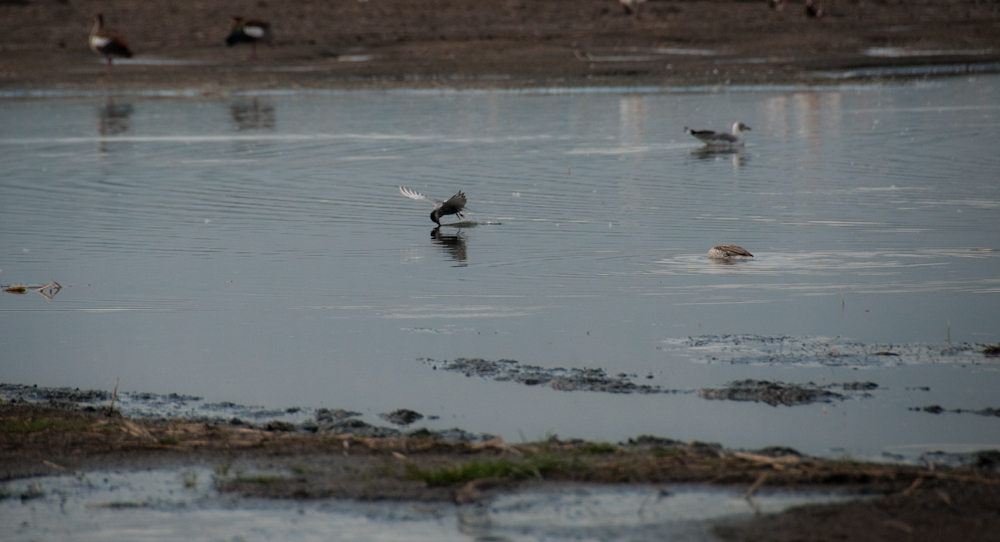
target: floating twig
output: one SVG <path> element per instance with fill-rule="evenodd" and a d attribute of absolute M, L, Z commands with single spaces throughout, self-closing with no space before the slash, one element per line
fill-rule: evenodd
<path fill-rule="evenodd" d="M 54 297 L 62 288 L 61 284 L 51 278 L 51 282 L 43 285 L 9 285 L 0 287 L 4 292 L 18 295 L 27 293 L 28 290 L 34 290 L 51 301 Z"/>

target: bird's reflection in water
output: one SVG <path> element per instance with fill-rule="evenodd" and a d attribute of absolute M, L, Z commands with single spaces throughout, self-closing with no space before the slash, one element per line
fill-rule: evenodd
<path fill-rule="evenodd" d="M 453 234 L 446 234 L 442 232 L 440 227 L 432 229 L 430 235 L 435 243 L 443 247 L 449 256 L 457 262 L 456 267 L 462 267 L 466 266 L 467 253 L 466 244 L 462 234 L 460 231 Z"/>
<path fill-rule="evenodd" d="M 276 123 L 276 115 L 274 107 L 268 103 L 259 103 L 257 98 L 255 97 L 249 100 L 237 100 L 230 105 L 230 111 L 235 131 L 262 130 L 274 130 Z"/>
<path fill-rule="evenodd" d="M 730 157 L 734 166 L 745 166 L 749 160 L 749 156 L 747 155 L 742 147 L 726 148 L 714 148 L 710 146 L 703 146 L 691 152 L 691 156 L 699 160 L 724 160 Z"/>
<path fill-rule="evenodd" d="M 98 131 L 101 136 L 112 136 L 121 134 L 127 132 L 130 128 L 130 117 L 134 109 L 132 105 L 127 103 L 123 104 L 116 104 L 112 98 L 108 98 L 106 104 L 98 109 Z"/>

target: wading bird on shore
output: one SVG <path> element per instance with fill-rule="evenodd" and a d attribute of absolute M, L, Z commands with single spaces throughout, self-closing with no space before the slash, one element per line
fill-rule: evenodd
<path fill-rule="evenodd" d="M 225 41 L 227 46 L 231 46 L 241 43 L 249 43 L 251 46 L 251 59 L 257 60 L 256 45 L 259 41 L 270 45 L 273 36 L 270 23 L 258 20 L 249 20 L 234 16 L 231 30 Z"/>
<path fill-rule="evenodd" d="M 752 259 L 755 257 L 751 253 L 741 247 L 734 245 L 718 245 L 709 250 L 708 257 L 712 259 L 726 260 L 737 259 Z"/>
<path fill-rule="evenodd" d="M 734 147 L 744 145 L 744 139 L 743 130 L 750 130 L 752 129 L 741 122 L 735 122 L 732 128 L 732 133 L 720 132 L 709 130 L 692 130 L 688 127 L 684 127 L 685 132 L 702 141 L 707 145 L 715 147 Z"/>
<path fill-rule="evenodd" d="M 88 42 L 91 50 L 99 56 L 106 58 L 107 62 L 106 70 L 110 71 L 112 67 L 112 61 L 113 57 L 131 58 L 133 54 L 128 47 L 127 43 L 123 38 L 112 31 L 104 28 L 104 20 L 102 12 L 95 15 L 95 23 L 90 33 Z"/>
<path fill-rule="evenodd" d="M 460 218 L 464 218 L 462 211 L 465 206 L 467 201 L 466 197 L 462 191 L 460 191 L 446 201 L 444 201 L 426 196 L 409 188 L 399 186 L 399 189 L 402 194 L 412 199 L 426 201 L 435 205 L 430 215 L 431 220 L 441 226 L 440 218 L 445 215 L 454 214 Z"/>

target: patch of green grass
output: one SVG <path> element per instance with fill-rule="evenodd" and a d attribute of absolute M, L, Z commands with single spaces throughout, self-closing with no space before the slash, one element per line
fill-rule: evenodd
<path fill-rule="evenodd" d="M 314 475 L 321 474 L 324 472 L 322 469 L 300 465 L 294 465 L 290 467 L 291 473 L 301 476 Z"/>
<path fill-rule="evenodd" d="M 405 468 L 405 475 L 407 479 L 424 481 L 430 485 L 446 485 L 462 483 L 484 478 L 507 478 L 520 479 L 534 476 L 536 471 L 522 463 L 516 463 L 505 458 L 493 460 L 469 462 L 446 467 L 429 469 L 425 470 L 412 463 L 408 463 Z"/>
<path fill-rule="evenodd" d="M 70 419 L 43 417 L 38 418 L 8 419 L 0 421 L 0 433 L 33 433 L 45 431 L 74 431 L 87 429 L 94 423 L 90 420 L 86 419 Z"/>
<path fill-rule="evenodd" d="M 655 458 L 675 457 L 679 456 L 686 455 L 682 449 L 674 448 L 666 448 L 664 449 L 655 449 L 651 452 Z"/>
<path fill-rule="evenodd" d="M 213 468 L 215 475 L 219 477 L 223 477 L 227 476 L 233 464 L 227 462 L 227 463 L 218 464 Z"/>
<path fill-rule="evenodd" d="M 163 436 L 158 442 L 162 445 L 175 445 L 179 444 L 179 440 L 172 436 Z"/>
<path fill-rule="evenodd" d="M 521 461 L 515 461 L 505 458 L 481 461 L 474 461 L 440 468 L 422 469 L 414 463 L 408 463 L 405 467 L 405 478 L 412 480 L 420 480 L 432 485 L 445 485 L 466 483 L 474 480 L 486 478 L 520 479 L 533 478 L 543 478 L 547 475 L 557 472 L 566 472 L 587 468 L 577 455 L 553 453 L 539 453 L 527 457 Z"/>
<path fill-rule="evenodd" d="M 576 449 L 581 453 L 587 455 L 602 455 L 616 453 L 619 449 L 619 447 L 613 444 L 605 442 L 587 442 Z"/>
<path fill-rule="evenodd" d="M 188 471 L 183 474 L 182 479 L 185 488 L 192 489 L 196 488 L 197 484 L 197 473 L 193 471 Z"/>

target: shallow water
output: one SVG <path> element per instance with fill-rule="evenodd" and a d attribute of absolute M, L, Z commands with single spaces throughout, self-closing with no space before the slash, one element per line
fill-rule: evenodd
<path fill-rule="evenodd" d="M 65 287 L 54 296 L 0 294 L 0 382 L 91 388 L 170 392 L 278 409 L 299 406 L 355 409 L 377 424 L 378 414 L 406 407 L 434 417 L 413 425 L 494 433 L 512 442 L 558 436 L 616 441 L 643 434 L 717 442 L 729 447 L 791 446 L 810 454 L 878 457 L 886 451 L 1000 447 L 1000 418 L 965 413 L 932 414 L 909 409 L 937 404 L 948 410 L 1000 407 L 1000 363 L 979 354 L 982 344 L 1000 343 L 1000 183 L 1000 159 L 991 140 L 1000 125 L 1000 77 L 977 76 L 908 84 L 809 88 L 745 88 L 734 91 L 487 93 L 376 92 L 169 98 L 130 96 L 0 100 L 0 284 L 43 284 L 53 278 Z M 560 391 L 436 370 L 434 361 L 462 358 L 507 359 L 551 369 L 594 368 L 681 393 L 647 395 Z M 793 407 L 700 399 L 693 391 L 747 378 L 827 385 L 872 380 L 879 388 L 838 401 Z M 465 226 L 431 229 L 430 206 L 399 195 L 400 184 L 443 199 L 462 189 L 470 199 Z M 742 153 L 707 153 L 682 127 L 726 129 L 737 119 L 753 127 Z M 757 255 L 755 260 L 725 266 L 704 257 L 710 246 L 737 243 Z M 777 356 L 745 337 L 781 342 Z M 861 355 L 886 349 L 896 356 Z"/>
<path fill-rule="evenodd" d="M 449 503 L 415 503 L 324 501 L 272 501 L 234 497 L 214 491 L 212 468 L 178 469 L 154 469 L 138 472 L 100 471 L 9 482 L 0 486 L 11 498 L 0 500 L 0 521 L 11 541 L 70 540 L 74 541 L 219 540 L 272 540 L 459 541 L 612 540 L 696 542 L 715 540 L 710 534 L 711 520 L 747 518 L 754 514 L 775 512 L 800 504 L 843 501 L 844 496 L 805 493 L 763 492 L 746 501 L 738 490 L 669 486 L 622 488 L 581 485 L 540 486 L 506 494 L 476 505 L 455 506 Z"/>

